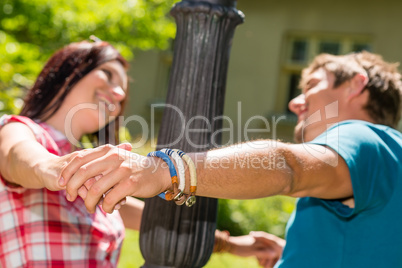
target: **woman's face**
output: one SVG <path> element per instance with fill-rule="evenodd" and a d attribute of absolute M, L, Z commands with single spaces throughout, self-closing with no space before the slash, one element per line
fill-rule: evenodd
<path fill-rule="evenodd" d="M 121 63 L 115 60 L 102 64 L 83 77 L 73 88 L 64 101 L 59 110 L 65 113 L 65 117 L 64 128 L 65 132 L 69 132 L 68 127 L 75 136 L 80 136 L 98 131 L 119 114 L 121 109 L 121 102 L 126 98 L 127 90 L 127 75 Z"/>

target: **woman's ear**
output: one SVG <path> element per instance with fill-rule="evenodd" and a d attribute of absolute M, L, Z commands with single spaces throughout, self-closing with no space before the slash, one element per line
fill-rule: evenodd
<path fill-rule="evenodd" d="M 350 88 L 348 96 L 348 100 L 350 100 L 358 96 L 362 93 L 366 86 L 368 82 L 368 78 L 366 75 L 359 73 L 358 72 L 350 81 Z"/>

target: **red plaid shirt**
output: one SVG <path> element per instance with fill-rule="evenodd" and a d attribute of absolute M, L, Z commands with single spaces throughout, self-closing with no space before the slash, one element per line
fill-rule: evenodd
<path fill-rule="evenodd" d="M 83 200 L 79 198 L 73 202 L 66 201 L 65 191 L 52 192 L 46 189 L 27 189 L 19 187 L 12 187 L 0 177 L 0 266 L 4 268 L 13 267 L 116 267 L 124 236 L 124 226 L 121 218 L 117 210 L 112 214 L 105 213 L 98 207 L 94 214 L 90 214 L 86 210 Z M 70 144 L 62 134 L 45 123 L 36 123 L 26 117 L 6 115 L 0 118 L 0 128 L 10 122 L 20 122 L 31 128 L 37 140 L 41 144 L 50 152 L 57 155 L 64 155 L 71 151 Z"/>

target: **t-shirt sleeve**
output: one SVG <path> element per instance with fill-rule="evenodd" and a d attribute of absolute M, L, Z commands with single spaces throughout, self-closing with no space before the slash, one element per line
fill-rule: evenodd
<path fill-rule="evenodd" d="M 395 169 L 398 161 L 394 159 L 392 152 L 382 138 L 378 131 L 364 124 L 356 123 L 340 123 L 315 139 L 310 143 L 327 146 L 331 148 L 339 154 L 345 161 L 349 169 L 353 190 L 355 205 L 353 209 L 344 205 L 338 200 L 321 200 L 327 207 L 339 215 L 345 217 L 353 216 L 355 214 L 382 208 L 387 202 L 391 196 L 397 182 L 395 176 L 391 173 Z"/>

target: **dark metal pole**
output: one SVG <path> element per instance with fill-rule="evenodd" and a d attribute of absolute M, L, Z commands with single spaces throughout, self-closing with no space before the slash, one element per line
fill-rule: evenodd
<path fill-rule="evenodd" d="M 177 3 L 171 10 L 171 15 L 176 19 L 177 29 L 174 51 L 174 56 L 166 104 L 158 139 L 158 150 L 163 147 L 178 148 L 186 152 L 204 151 L 221 143 L 221 136 L 219 130 L 222 126 L 222 121 L 217 118 L 223 114 L 223 109 L 228 63 L 231 43 L 236 26 L 243 22 L 244 15 L 236 9 L 236 0 L 188 0 Z M 163 267 L 203 267 L 209 259 L 214 245 L 214 232 L 216 228 L 217 199 L 197 197 L 196 205 L 190 207 L 178 206 L 173 202 L 168 202 L 157 197 L 146 200 L 142 220 L 140 234 L 140 248 L 145 261 L 144 268 Z M 205 131 L 193 131 L 196 129 Z"/>

